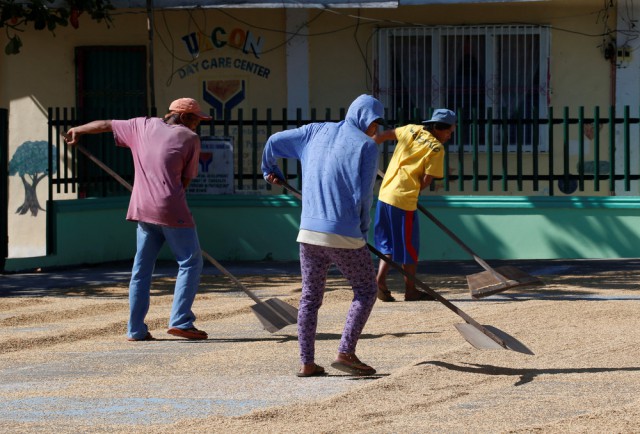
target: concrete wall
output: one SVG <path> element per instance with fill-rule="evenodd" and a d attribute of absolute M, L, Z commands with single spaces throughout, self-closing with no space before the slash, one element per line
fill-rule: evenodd
<path fill-rule="evenodd" d="M 574 197 L 552 198 L 516 197 L 424 197 L 420 203 L 428 209 L 472 250 L 484 259 L 634 258 L 639 256 L 638 248 L 640 237 L 640 197 Z M 197 223 L 202 248 L 218 260 L 250 261 L 263 260 L 287 261 L 298 259 L 297 233 L 300 213 L 299 202 L 290 196 L 230 196 L 191 197 L 189 201 Z M 86 264 L 132 259 L 135 253 L 135 223 L 124 221 L 128 198 L 56 201 L 50 211 L 55 213 L 55 255 L 7 260 L 6 271 Z M 421 260 L 464 260 L 472 258 L 427 218 L 421 214 Z M 161 255 L 162 259 L 172 259 L 170 252 L 165 248 Z"/>

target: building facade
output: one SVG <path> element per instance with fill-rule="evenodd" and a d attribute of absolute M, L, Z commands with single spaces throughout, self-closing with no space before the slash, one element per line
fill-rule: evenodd
<path fill-rule="evenodd" d="M 413 113 L 427 114 L 434 107 L 456 108 L 464 122 L 488 116 L 498 119 L 546 119 L 551 108 L 556 117 L 577 117 L 581 106 L 586 110 L 585 122 L 547 134 L 545 127 L 485 126 L 478 130 L 464 124 L 450 148 L 449 172 L 455 174 L 472 163 L 486 168 L 491 157 L 508 166 L 531 165 L 534 152 L 541 167 L 596 167 L 602 172 L 628 167 L 631 173 L 639 174 L 638 125 L 625 132 L 620 127 L 594 126 L 594 108 L 599 107 L 605 116 L 611 106 L 620 117 L 624 106 L 630 106 L 630 118 L 637 119 L 640 96 L 640 65 L 638 29 L 639 9 L 632 0 L 458 1 L 404 0 L 372 2 L 259 2 L 230 1 L 174 2 L 114 1 L 113 25 L 108 27 L 80 15 L 78 28 L 59 28 L 53 33 L 29 29 L 20 35 L 24 45 L 19 55 L 4 55 L 0 67 L 0 107 L 8 109 L 8 142 L 7 217 L 9 258 L 45 256 L 47 200 L 78 200 L 79 191 L 57 190 L 48 198 L 46 164 L 21 158 L 34 152 L 44 158 L 52 140 L 48 123 L 50 107 L 76 109 L 87 121 L 106 113 L 132 117 L 154 106 L 161 115 L 173 98 L 192 96 L 218 117 L 240 109 L 249 114 L 255 108 L 261 117 L 270 108 L 281 117 L 310 119 L 314 108 L 322 119 L 327 109 L 333 118 L 357 96 L 365 92 L 382 99 L 391 119 L 409 121 Z M 429 194 L 456 195 L 549 196 L 548 188 L 526 184 L 523 188 L 512 179 L 493 190 L 485 182 L 472 187 L 473 180 L 462 181 L 457 191 L 440 188 Z M 563 185 L 557 195 L 606 196 L 614 194 L 638 196 L 638 180 L 626 185 L 618 180 L 613 188 L 595 189 L 591 183 L 579 191 Z M 250 164 L 252 146 L 267 139 L 267 127 L 259 127 L 256 137 L 249 128 L 243 136 L 245 153 L 233 156 Z M 596 141 L 630 142 L 628 153 L 602 148 L 601 153 L 612 152 L 612 158 L 602 162 L 594 156 Z M 566 159 L 549 160 L 550 137 L 562 144 Z M 261 182 L 244 192 L 259 195 L 274 193 Z M 56 158 L 55 170 L 62 170 L 69 157 L 64 149 Z M 237 127 L 229 132 L 238 140 Z"/>

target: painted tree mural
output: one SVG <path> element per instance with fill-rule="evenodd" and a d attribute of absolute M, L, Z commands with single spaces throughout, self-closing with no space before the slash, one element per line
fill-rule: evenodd
<path fill-rule="evenodd" d="M 9 164 L 9 176 L 17 175 L 21 178 L 25 191 L 25 198 L 23 204 L 18 207 L 16 214 L 23 215 L 30 211 L 32 216 L 37 216 L 39 210 L 44 210 L 40 205 L 37 196 L 37 186 L 41 180 L 48 175 L 48 154 L 49 144 L 45 141 L 27 141 L 18 147 Z M 53 172 L 55 173 L 57 169 L 57 152 L 56 148 L 52 148 L 53 156 Z"/>

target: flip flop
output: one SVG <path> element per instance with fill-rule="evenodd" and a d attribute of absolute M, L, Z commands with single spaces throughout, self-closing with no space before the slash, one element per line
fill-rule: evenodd
<path fill-rule="evenodd" d="M 391 292 L 387 289 L 379 286 L 377 292 L 377 298 L 382 301 L 385 302 L 393 302 L 397 300 L 392 296 Z"/>
<path fill-rule="evenodd" d="M 350 360 L 346 361 L 342 360 L 336 360 L 330 365 L 334 368 L 339 370 L 353 375 L 362 376 L 372 375 L 376 373 L 375 369 L 361 362 L 355 355 L 349 356 Z"/>
<path fill-rule="evenodd" d="M 421 292 L 419 292 L 416 294 L 405 295 L 404 301 L 410 302 L 415 301 L 431 301 L 436 299 L 431 295 L 427 293 Z"/>
<path fill-rule="evenodd" d="M 194 327 L 186 329 L 179 329 L 181 328 L 172 327 L 167 330 L 167 333 L 176 336 L 192 340 L 203 340 L 208 338 L 207 333 Z"/>
<path fill-rule="evenodd" d="M 324 376 L 328 375 L 322 366 L 316 365 L 315 366 L 314 371 L 310 373 L 306 374 L 299 371 L 296 375 L 299 377 L 311 377 Z"/>
<path fill-rule="evenodd" d="M 131 342 L 138 341 L 148 341 L 155 340 L 149 331 L 143 338 L 136 339 L 138 338 L 128 337 L 127 340 L 129 341 L 133 341 Z"/>

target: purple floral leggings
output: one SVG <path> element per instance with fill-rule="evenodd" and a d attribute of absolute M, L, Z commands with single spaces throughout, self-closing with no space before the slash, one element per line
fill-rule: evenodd
<path fill-rule="evenodd" d="M 315 342 L 319 309 L 322 304 L 328 270 L 332 262 L 346 278 L 353 288 L 354 296 L 347 317 L 339 347 L 339 353 L 354 353 L 359 338 L 371 312 L 376 299 L 377 288 L 373 263 L 368 249 L 364 247 L 357 249 L 349 249 L 333 248 L 300 243 L 300 256 L 302 280 L 302 294 L 300 302 L 297 323 L 300 354 L 302 364 L 309 364 L 314 363 L 315 350 Z"/>

